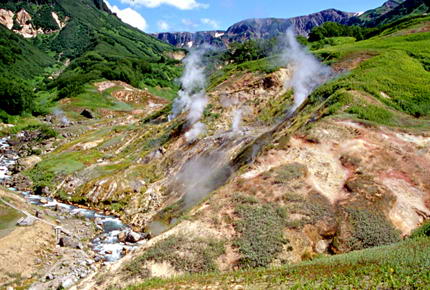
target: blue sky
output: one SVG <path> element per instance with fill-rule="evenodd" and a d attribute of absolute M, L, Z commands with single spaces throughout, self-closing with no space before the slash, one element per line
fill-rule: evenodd
<path fill-rule="evenodd" d="M 105 0 L 114 12 L 124 21 L 146 32 L 150 33 L 168 31 L 188 31 L 217 30 L 215 29 L 225 30 L 231 25 L 239 21 L 250 18 L 261 18 L 270 17 L 285 18 L 304 15 L 330 8 L 334 8 L 345 11 L 352 12 L 359 12 L 378 7 L 385 1 L 365 0 L 303 0 L 301 1 L 293 0 L 184 0 Z"/>

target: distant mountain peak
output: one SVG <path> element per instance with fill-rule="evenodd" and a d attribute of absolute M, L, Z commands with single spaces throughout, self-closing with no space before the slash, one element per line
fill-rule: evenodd
<path fill-rule="evenodd" d="M 385 7 L 389 9 L 393 9 L 395 8 L 404 2 L 406 1 L 404 0 L 389 0 L 385 2 L 382 6 Z"/>

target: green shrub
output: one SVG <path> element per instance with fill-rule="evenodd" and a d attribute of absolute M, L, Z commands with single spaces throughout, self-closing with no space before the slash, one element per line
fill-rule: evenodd
<path fill-rule="evenodd" d="M 411 238 L 416 238 L 425 236 L 429 237 L 430 235 L 430 221 L 427 221 L 421 226 L 413 231 L 410 237 Z"/>
<path fill-rule="evenodd" d="M 400 241 L 400 233 L 394 228 L 392 224 L 388 222 L 384 216 L 378 213 L 363 209 L 350 208 L 346 210 L 349 215 L 349 220 L 353 228 L 348 244 L 352 250 L 359 250 L 379 246 L 386 245 Z"/>
<path fill-rule="evenodd" d="M 22 80 L 14 79 L 8 79 L 0 77 L 0 109 L 11 115 L 19 115 L 25 112 L 31 112 L 33 105 L 33 93 L 29 86 Z"/>
<path fill-rule="evenodd" d="M 235 224 L 236 231 L 240 234 L 234 244 L 238 247 L 241 257 L 239 262 L 242 267 L 248 267 L 252 268 L 259 267 L 264 267 L 269 265 L 287 242 L 283 235 L 283 230 L 286 223 L 286 212 L 281 208 L 267 204 L 262 206 L 258 205 L 237 205 L 236 212 L 240 219 Z"/>
<path fill-rule="evenodd" d="M 159 242 L 150 248 L 142 255 L 126 265 L 124 269 L 130 276 L 135 276 L 146 275 L 147 273 L 143 266 L 146 261 L 152 261 L 159 263 L 168 262 L 178 271 L 182 271 L 190 273 L 199 273 L 216 271 L 217 267 L 214 260 L 224 253 L 224 247 L 222 242 L 214 240 L 188 237 L 181 235 L 174 235 L 176 236 L 171 236 Z"/>

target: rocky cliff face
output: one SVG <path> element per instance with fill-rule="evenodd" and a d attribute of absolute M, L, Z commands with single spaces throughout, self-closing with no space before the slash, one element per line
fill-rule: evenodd
<path fill-rule="evenodd" d="M 298 34 L 306 36 L 314 27 L 330 21 L 345 24 L 347 23 L 349 19 L 356 14 L 344 12 L 337 10 L 331 9 L 308 15 L 286 19 L 273 18 L 253 19 L 244 20 L 231 26 L 225 31 L 207 31 L 192 33 L 187 32 L 165 33 L 154 34 L 154 36 L 161 40 L 178 47 L 198 47 L 204 44 L 208 44 L 219 47 L 223 47 L 233 42 L 244 41 L 251 39 L 269 39 L 283 33 L 292 25 Z"/>

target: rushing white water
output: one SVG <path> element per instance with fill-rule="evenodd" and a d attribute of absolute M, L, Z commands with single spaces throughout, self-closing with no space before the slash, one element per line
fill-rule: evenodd
<path fill-rule="evenodd" d="M 114 262 L 121 258 L 125 252 L 130 251 L 137 247 L 139 245 L 145 243 L 144 241 L 136 244 L 131 244 L 121 243 L 118 239 L 118 234 L 122 231 L 130 230 L 128 226 L 124 224 L 117 218 L 113 216 L 107 216 L 99 213 L 93 210 L 84 209 L 74 206 L 62 203 L 52 198 L 31 194 L 28 192 L 19 192 L 14 188 L 10 188 L 8 189 L 21 194 L 30 204 L 36 205 L 47 208 L 56 209 L 66 213 L 72 217 L 81 217 L 93 221 L 97 227 L 103 231 L 103 233 L 94 238 L 90 243 L 91 248 L 103 258 L 106 262 Z M 15 164 L 20 157 L 15 152 L 11 151 L 8 155 L 2 154 L 0 157 L 0 183 L 10 178 L 9 168 Z M 0 138 L 0 150 L 7 150 L 11 147 L 7 144 L 8 138 Z"/>

